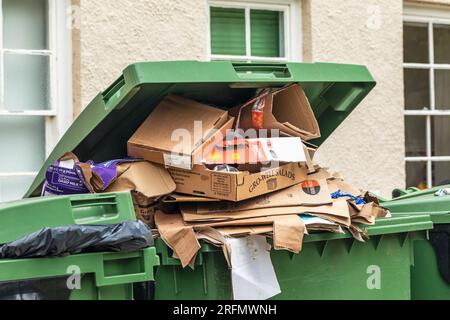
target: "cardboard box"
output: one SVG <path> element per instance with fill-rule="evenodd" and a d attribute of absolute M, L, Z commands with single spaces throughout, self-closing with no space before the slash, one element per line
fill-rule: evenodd
<path fill-rule="evenodd" d="M 240 202 L 232 202 L 224 201 L 217 203 L 210 203 L 206 202 L 200 203 L 185 203 L 181 204 L 182 207 L 187 205 L 194 208 L 197 214 L 217 213 L 236 212 L 250 210 L 257 210 L 267 208 L 271 208 L 295 206 L 314 206 L 327 204 L 331 204 L 332 202 L 326 179 L 320 180 L 306 180 L 297 185 L 292 186 L 285 189 Z"/>
<path fill-rule="evenodd" d="M 307 168 L 299 163 L 289 163 L 275 168 L 256 173 L 242 172 L 237 173 L 227 172 L 218 172 L 208 169 L 202 165 L 195 165 L 191 171 L 177 168 L 168 168 L 169 172 L 176 183 L 176 192 L 181 193 L 217 199 L 233 201 L 239 201 L 252 198 L 286 188 L 302 182 L 307 179 Z"/>
<path fill-rule="evenodd" d="M 301 86 L 296 84 L 280 90 L 271 90 L 253 99 L 241 107 L 234 108 L 231 113 L 237 117 L 237 127 L 244 130 L 253 129 L 266 129 L 270 130 L 277 129 L 280 131 L 280 136 L 284 136 L 299 137 L 306 141 L 320 137 L 320 131 L 318 123 L 310 104 Z"/>
<path fill-rule="evenodd" d="M 257 139 L 234 139 L 220 142 L 213 145 L 210 151 L 204 159 L 204 163 L 208 165 L 217 164 L 250 164 L 267 163 L 275 161 L 282 162 L 307 162 L 307 158 L 305 154 L 305 148 L 300 138 L 261 138 Z"/>
<path fill-rule="evenodd" d="M 168 166 L 187 169 L 191 169 L 194 164 L 199 164 L 203 158 L 203 149 L 215 141 L 213 138 L 219 132 L 224 135 L 226 129 L 231 129 L 233 125 L 234 119 L 228 116 L 229 112 L 178 96 L 169 95 L 159 104 L 128 141 L 128 155 Z"/>

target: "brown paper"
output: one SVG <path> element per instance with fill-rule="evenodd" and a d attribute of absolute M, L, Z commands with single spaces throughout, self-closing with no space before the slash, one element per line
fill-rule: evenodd
<path fill-rule="evenodd" d="M 287 250 L 296 253 L 301 252 L 303 239 L 305 232 L 305 226 L 300 217 L 293 215 L 291 216 L 283 216 L 277 217 L 274 221 L 273 229 L 274 249 L 277 250 Z"/>
<path fill-rule="evenodd" d="M 186 226 L 180 214 L 166 214 L 158 210 L 155 214 L 155 222 L 162 239 L 174 252 L 181 262 L 183 268 L 189 265 L 193 259 L 194 259 L 201 247 L 197 239 L 192 226 Z"/>
<path fill-rule="evenodd" d="M 270 130 L 277 129 L 280 131 L 280 135 L 295 137 L 299 137 L 306 141 L 311 139 L 320 137 L 320 130 L 313 111 L 303 90 L 300 85 L 292 85 L 285 88 L 267 93 L 257 97 L 248 102 L 241 107 L 235 108 L 230 112 L 238 117 L 237 127 L 244 130 L 251 129 L 262 129 L 260 128 L 255 128 L 252 113 L 253 106 L 258 101 L 264 101 L 262 128 Z"/>
<path fill-rule="evenodd" d="M 169 166 L 191 169 L 193 164 L 200 163 L 203 157 L 203 147 L 207 148 L 208 143 L 206 142 L 225 127 L 231 129 L 234 119 L 228 117 L 228 112 L 220 109 L 216 108 L 185 98 L 173 95 L 169 95 L 158 105 L 133 135 L 128 142 L 128 155 Z M 175 138 L 173 136 L 177 131 L 181 134 Z"/>
<path fill-rule="evenodd" d="M 326 204 L 330 204 L 332 201 L 326 180 L 322 179 L 323 180 L 306 180 L 299 184 L 280 191 L 275 192 L 255 198 L 236 203 L 223 201 L 219 203 L 198 203 L 194 205 L 186 205 L 190 208 L 194 208 L 197 214 L 236 212 L 250 210 L 257 210 L 265 208 L 270 208 L 296 206 L 313 206 Z M 182 204 L 181 206 L 187 206 Z"/>
<path fill-rule="evenodd" d="M 195 205 L 188 205 L 188 204 L 181 206 L 181 210 L 184 220 L 188 222 L 210 222 L 227 221 L 243 219 L 283 215 L 297 215 L 303 213 L 310 213 L 346 226 L 350 225 L 350 215 L 347 203 L 345 199 L 337 199 L 329 205 L 311 206 L 310 207 L 304 206 L 281 207 L 275 208 L 264 208 L 256 210 L 248 210 L 236 212 L 198 214 L 196 211 Z"/>
<path fill-rule="evenodd" d="M 172 193 L 176 187 L 175 183 L 167 171 L 163 166 L 145 161 L 139 162 L 132 162 L 118 165 L 118 168 L 127 168 L 105 191 L 106 192 L 136 191 L 148 198 L 157 198 Z"/>
<path fill-rule="evenodd" d="M 219 202 L 222 200 L 217 199 L 201 197 L 191 195 L 187 195 L 181 194 L 173 193 L 163 197 L 160 202 L 167 203 L 189 203 L 194 202 L 198 203 L 205 202 Z"/>
<path fill-rule="evenodd" d="M 228 172 L 220 172 L 209 170 L 205 165 L 195 165 L 192 170 L 187 170 L 176 168 L 168 168 L 169 171 L 177 186 L 175 191 L 178 193 L 231 201 L 240 201 L 252 198 L 286 188 L 297 184 L 307 179 L 307 168 L 300 163 L 281 164 L 279 167 L 267 169 L 257 173 L 243 172 L 236 173 Z"/>

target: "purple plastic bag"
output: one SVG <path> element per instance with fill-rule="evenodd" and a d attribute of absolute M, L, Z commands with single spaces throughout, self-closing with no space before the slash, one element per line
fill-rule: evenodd
<path fill-rule="evenodd" d="M 89 182 L 87 182 L 81 167 L 84 163 L 80 163 L 75 155 L 68 153 L 52 165 L 49 166 L 46 173 L 46 177 L 42 191 L 42 196 L 54 196 L 80 194 L 94 192 Z M 122 159 L 112 160 L 101 163 L 95 163 L 89 159 L 85 164 L 89 166 L 93 174 L 100 178 L 102 182 L 101 190 L 95 190 L 98 191 L 104 191 L 117 177 L 117 166 L 123 163 L 141 161 L 140 159 L 135 159 L 130 158 L 126 159 Z"/>

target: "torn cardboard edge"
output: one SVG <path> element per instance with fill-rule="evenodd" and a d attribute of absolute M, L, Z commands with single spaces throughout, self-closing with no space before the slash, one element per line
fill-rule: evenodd
<path fill-rule="evenodd" d="M 181 211 L 184 221 L 189 222 L 209 222 L 228 221 L 244 219 L 283 215 L 288 215 L 292 214 L 297 215 L 304 213 L 319 216 L 345 226 L 349 226 L 351 223 L 349 208 L 345 199 L 336 199 L 329 205 L 309 206 L 299 206 L 270 208 L 264 208 L 256 210 L 245 210 L 238 212 L 220 213 L 198 214 L 193 206 L 188 204 L 181 206 Z"/>
<path fill-rule="evenodd" d="M 127 146 L 129 155 L 168 166 L 191 170 L 194 164 L 201 164 L 205 150 L 217 140 L 217 135 L 224 136 L 226 130 L 233 128 L 234 118 L 228 115 L 228 111 L 217 108 L 183 97 L 172 95 L 167 95 L 145 120 L 128 141 Z"/>
<path fill-rule="evenodd" d="M 330 195 L 327 182 L 324 178 L 320 180 L 306 180 L 297 185 L 278 191 L 250 199 L 239 202 L 231 202 L 223 201 L 219 203 L 203 203 L 187 204 L 190 208 L 194 208 L 197 214 L 217 213 L 236 212 L 250 210 L 254 210 L 266 208 L 271 208 L 295 206 L 314 206 L 327 204 L 331 204 L 333 200 Z M 181 206 L 186 206 L 185 204 L 181 204 Z"/>
<path fill-rule="evenodd" d="M 299 137 L 306 141 L 320 137 L 320 129 L 318 123 L 311 106 L 302 87 L 298 84 L 293 84 L 282 88 L 278 88 L 274 90 L 267 90 L 244 104 L 231 110 L 229 113 L 237 117 L 237 122 L 236 127 L 244 130 L 255 129 L 279 130 L 280 133 L 291 137 Z"/>

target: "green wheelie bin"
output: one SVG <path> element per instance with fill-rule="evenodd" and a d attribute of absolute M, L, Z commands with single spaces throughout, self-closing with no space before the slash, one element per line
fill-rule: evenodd
<path fill-rule="evenodd" d="M 154 246 L 131 252 L 103 252 L 79 254 L 61 257 L 36 258 L 24 259 L 0 259 L 0 296 L 4 299 L 87 300 L 133 300 L 133 284 L 154 280 L 153 268 L 160 262 Z M 0 243 L 7 243 L 15 240 L 46 227 L 56 227 L 77 224 L 82 225 L 115 224 L 128 220 L 136 220 L 133 204 L 129 193 L 114 193 L 116 194 L 83 195 L 29 199 L 15 202 L 0 204 Z M 79 277 L 78 281 L 75 276 Z"/>
<path fill-rule="evenodd" d="M 248 101 L 260 88 L 284 86 L 297 83 L 303 87 L 320 126 L 322 137 L 311 142 L 320 146 L 367 95 L 376 84 L 366 66 L 327 63 L 234 63 L 227 61 L 178 61 L 173 62 L 142 62 L 128 66 L 120 77 L 105 90 L 96 96 L 75 121 L 50 155 L 27 193 L 25 197 L 35 197 L 40 195 L 46 168 L 66 152 L 73 151 L 81 161 L 92 160 L 96 162 L 124 158 L 127 154 L 127 141 L 164 97 L 169 94 L 177 94 L 197 101 L 227 109 Z M 412 262 L 412 238 L 423 237 L 432 226 L 429 215 L 380 220 L 377 225 L 370 228 L 371 240 L 366 243 L 355 242 L 349 234 L 314 234 L 306 237 L 303 251 L 296 255 L 281 251 L 272 251 L 272 260 L 283 292 L 276 299 L 410 299 L 410 266 Z M 195 270 L 181 268 L 177 260 L 172 258 L 172 251 L 161 240 L 157 244 L 157 251 L 162 261 L 156 271 L 155 298 L 160 299 L 232 299 L 230 275 L 221 252 L 204 243 L 196 262 Z"/>
<path fill-rule="evenodd" d="M 450 186 L 443 186 L 421 191 L 416 188 L 410 188 L 406 190 L 394 190 L 393 194 L 394 196 L 393 200 L 384 202 L 383 205 L 391 211 L 394 216 L 413 215 L 413 214 L 420 215 L 426 214 L 430 215 L 434 228 L 428 231 L 426 238 L 416 239 L 414 246 L 414 263 L 411 269 L 411 281 L 412 299 L 421 300 L 450 300 L 450 195 L 439 191 L 450 187 Z"/>

